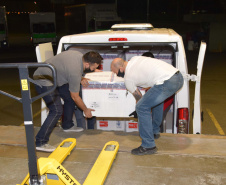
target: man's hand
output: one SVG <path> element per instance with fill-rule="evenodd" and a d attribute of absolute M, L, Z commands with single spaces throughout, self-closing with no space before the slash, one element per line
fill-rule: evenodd
<path fill-rule="evenodd" d="M 94 73 L 95 72 L 103 72 L 103 71 L 99 69 L 95 69 Z"/>
<path fill-rule="evenodd" d="M 138 118 L 137 112 L 135 111 L 133 112 L 128 116 L 132 117 L 133 115 L 134 118 Z"/>
<path fill-rule="evenodd" d="M 90 118 L 94 117 L 92 116 L 92 112 L 90 111 L 96 111 L 93 109 L 88 108 L 84 111 L 85 117 Z"/>
<path fill-rule="evenodd" d="M 83 87 L 87 87 L 89 84 L 88 80 L 91 80 L 87 78 L 82 78 L 81 83 Z"/>
<path fill-rule="evenodd" d="M 79 95 L 79 92 L 70 92 L 71 94 L 71 96 L 77 106 L 78 107 L 83 110 L 84 113 L 87 118 L 91 118 L 92 116 L 92 115 L 91 111 L 95 111 L 95 110 L 87 108 L 83 101 Z"/>

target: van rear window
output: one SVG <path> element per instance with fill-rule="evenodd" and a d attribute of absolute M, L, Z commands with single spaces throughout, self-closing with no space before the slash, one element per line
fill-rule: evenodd
<path fill-rule="evenodd" d="M 89 51 L 95 51 L 100 53 L 104 60 L 104 63 L 103 70 L 106 71 L 110 70 L 110 66 L 109 62 L 110 62 L 115 58 L 122 58 L 127 61 L 128 61 L 134 56 L 139 56 L 146 52 L 152 52 L 155 58 L 162 60 L 174 66 L 175 66 L 175 48 L 170 45 L 145 45 L 133 45 L 135 44 L 127 45 L 123 45 L 117 44 L 119 45 L 99 44 L 81 44 L 77 45 L 67 44 L 69 45 L 65 45 L 66 50 L 74 50 L 79 51 L 83 53 L 85 53 Z"/>

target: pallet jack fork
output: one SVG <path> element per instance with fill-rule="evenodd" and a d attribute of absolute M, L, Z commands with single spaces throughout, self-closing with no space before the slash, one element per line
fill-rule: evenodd
<path fill-rule="evenodd" d="M 38 99 L 54 91 L 56 87 L 56 72 L 53 66 L 49 64 L 44 63 L 40 64 L 28 63 L 19 63 L 21 64 L 14 63 L 10 64 L 6 63 L 1 63 L 0 68 L 18 68 L 21 86 L 21 92 L 22 98 L 17 97 L 0 90 L 0 93 L 16 100 L 23 104 L 24 123 L 25 127 L 27 144 L 28 156 L 28 161 L 29 173 L 24 180 L 20 185 L 81 185 L 61 164 L 64 160 L 70 153 L 76 145 L 76 139 L 72 138 L 65 139 L 48 158 L 41 158 L 37 159 L 35 147 L 34 134 L 33 122 L 32 113 L 32 108 L 31 104 Z M 105 180 L 118 151 L 119 147 L 118 142 L 114 141 L 110 141 L 106 143 L 86 179 L 83 185 L 102 185 Z M 36 68 L 39 67 L 47 67 L 51 69 L 53 78 L 53 84 L 54 84 L 50 90 L 35 97 L 31 98 L 30 87 L 30 82 L 35 83 L 35 81 L 29 77 L 29 73 L 28 68 Z"/>
<path fill-rule="evenodd" d="M 64 140 L 48 158 L 39 158 L 38 161 L 39 170 L 41 178 L 40 182 L 44 185 L 81 185 L 61 164 L 75 146 L 76 144 L 76 139 L 72 138 L 67 138 L 69 139 Z M 104 182 L 118 151 L 119 147 L 118 142 L 114 141 L 108 141 L 105 145 L 87 177 L 83 185 L 102 185 Z M 17 185 L 29 185 L 29 173 L 25 178 L 22 183 Z"/>

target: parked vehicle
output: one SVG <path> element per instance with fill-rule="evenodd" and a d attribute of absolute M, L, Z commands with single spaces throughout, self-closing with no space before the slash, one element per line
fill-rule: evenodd
<path fill-rule="evenodd" d="M 1 6 L 0 9 L 0 47 L 3 48 L 7 47 L 9 46 L 8 35 L 8 31 L 7 20 L 5 6 Z"/>
<path fill-rule="evenodd" d="M 81 4 L 79 5 L 74 5 L 65 7 L 65 21 L 66 33 L 69 34 L 83 33 L 86 32 L 97 31 L 109 29 L 113 24 L 119 23 L 121 22 L 121 18 L 117 16 L 116 5 L 114 4 Z"/>
<path fill-rule="evenodd" d="M 52 42 L 53 45 L 55 45 L 57 40 L 56 32 L 56 28 L 55 13 L 53 12 L 45 12 L 41 13 L 41 12 L 39 13 L 30 13 L 29 16 L 30 22 L 31 40 L 34 45 L 36 45 L 40 43 L 43 43 Z"/>
<path fill-rule="evenodd" d="M 202 67 L 205 51 L 205 43 L 202 43 L 202 48 L 200 52 L 198 68 L 197 76 L 188 74 L 187 64 L 184 46 L 183 44 L 182 37 L 172 29 L 162 28 L 155 28 L 150 24 L 117 24 L 112 26 L 110 30 L 86 33 L 65 36 L 60 39 L 57 52 L 58 54 L 66 50 L 74 49 L 83 53 L 91 50 L 98 51 L 104 59 L 103 62 L 102 70 L 106 71 L 110 71 L 110 63 L 114 58 L 119 57 L 123 58 L 127 61 L 129 61 L 131 57 L 144 54 L 144 52 L 151 51 L 155 57 L 168 63 L 179 69 L 184 78 L 184 86 L 174 95 L 172 103 L 166 116 L 163 125 L 163 132 L 172 133 L 189 133 L 189 127 L 190 117 L 189 115 L 190 109 L 189 80 L 197 81 L 196 96 L 196 103 L 194 111 L 198 113 L 194 119 L 193 124 L 193 133 L 201 133 L 200 102 L 200 87 Z"/>

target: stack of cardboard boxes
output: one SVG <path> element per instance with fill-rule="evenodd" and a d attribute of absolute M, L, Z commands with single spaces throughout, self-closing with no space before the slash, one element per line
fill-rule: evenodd
<path fill-rule="evenodd" d="M 82 91 L 83 95 L 83 100 L 87 107 L 96 110 L 92 114 L 97 117 L 97 129 L 106 130 L 115 130 L 126 131 L 133 130 L 138 131 L 138 129 L 135 122 L 128 120 L 129 116 L 135 109 L 136 102 L 132 94 L 127 91 L 124 83 L 124 79 L 116 76 L 113 72 L 107 71 L 109 72 L 100 72 L 88 73 L 85 77 L 90 79 L 88 87 L 83 87 Z M 143 90 L 140 91 L 144 94 L 146 92 Z"/>
<path fill-rule="evenodd" d="M 137 119 L 129 118 L 129 114 L 135 110 L 135 99 L 132 94 L 127 91 L 124 83 L 124 79 L 116 76 L 117 75 L 111 72 L 111 63 L 113 59 L 119 57 L 124 59 L 128 61 L 134 56 L 139 56 L 146 52 L 150 50 L 129 50 L 125 52 L 120 51 L 114 52 L 107 51 L 100 53 L 103 58 L 103 62 L 100 69 L 105 72 L 94 73 L 90 73 L 85 76 L 90 79 L 89 83 L 90 85 L 82 90 L 83 94 L 83 99 L 86 105 L 90 108 L 96 109 L 95 110 L 92 115 L 97 117 L 97 129 L 101 130 L 114 131 L 122 131 L 129 132 L 138 131 L 138 126 Z M 151 50 L 155 57 L 168 63 L 172 65 L 172 53 L 168 50 Z M 142 89 L 142 94 L 146 93 Z"/>

